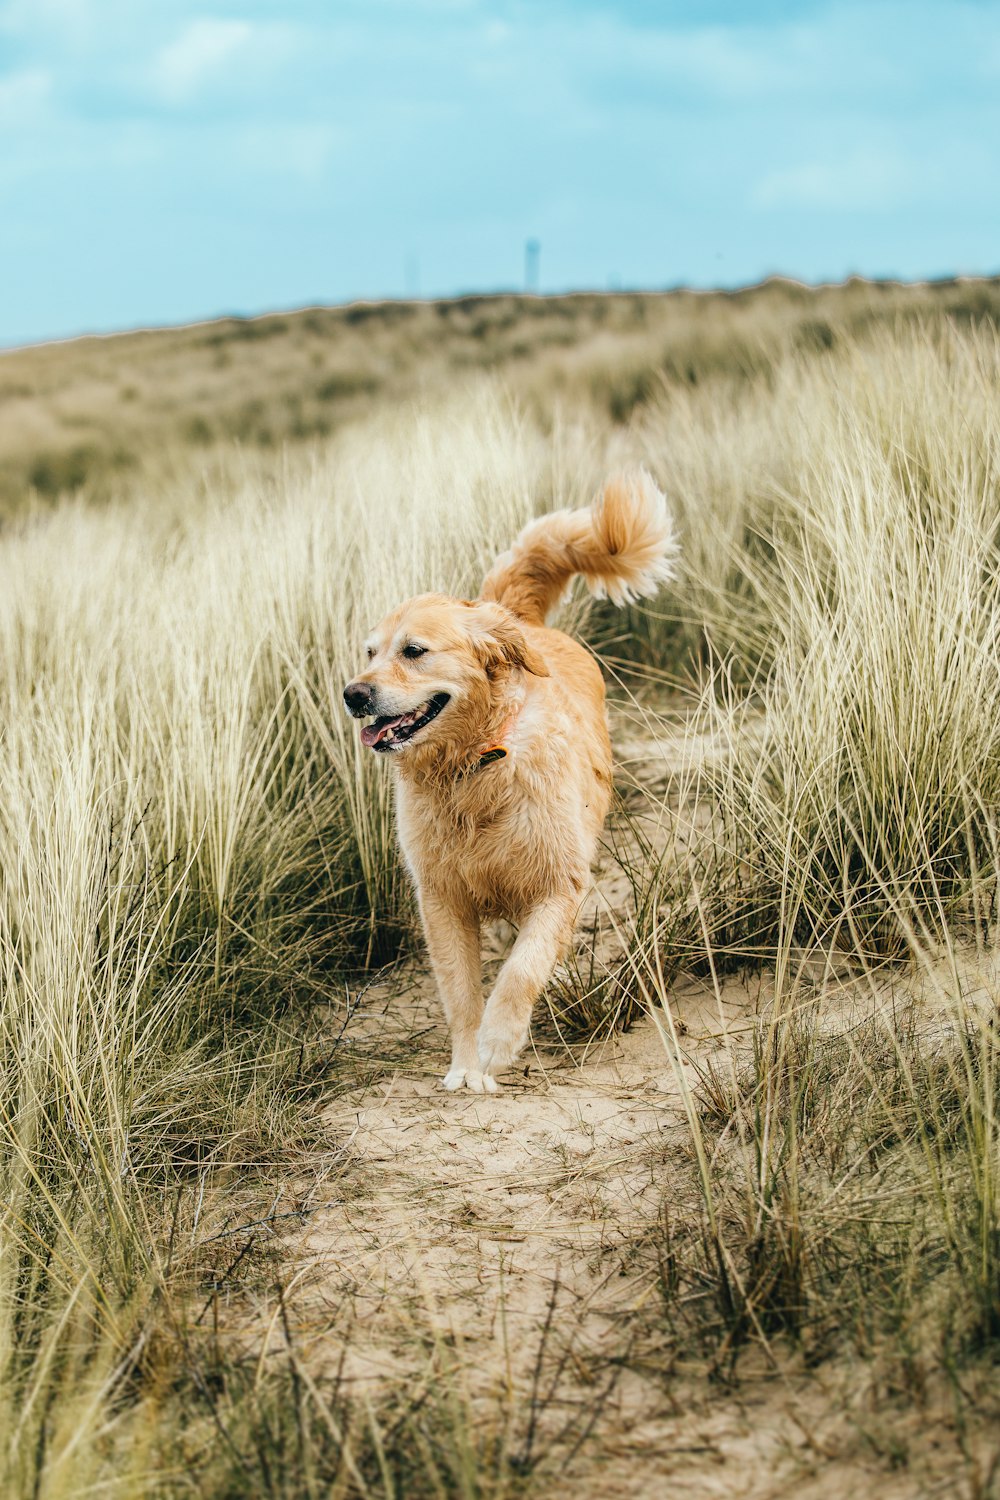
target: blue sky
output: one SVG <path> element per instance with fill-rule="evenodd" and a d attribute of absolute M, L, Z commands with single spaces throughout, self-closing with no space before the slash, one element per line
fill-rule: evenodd
<path fill-rule="evenodd" d="M 1000 271 L 1000 4 L 993 0 L 759 0 L 147 0 L 0 0 L 0 343 L 419 290 L 424 297 L 521 285 L 525 238 L 541 240 L 541 288 L 741 284 L 778 271 L 812 281 L 853 273 L 910 277 Z"/>

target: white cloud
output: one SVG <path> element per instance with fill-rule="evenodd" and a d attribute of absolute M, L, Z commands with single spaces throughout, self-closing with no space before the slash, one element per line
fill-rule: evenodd
<path fill-rule="evenodd" d="M 50 28 L 56 28 L 56 34 L 87 31 L 94 20 L 92 0 L 7 0 L 0 7 L 0 29 L 15 35 L 30 35 L 43 34 Z"/>
<path fill-rule="evenodd" d="M 48 115 L 52 94 L 52 77 L 49 71 L 39 68 L 20 70 L 0 79 L 0 126 L 8 126 L 20 129 L 37 123 Z"/>
<path fill-rule="evenodd" d="M 730 99 L 770 97 L 776 92 L 798 89 L 808 57 L 799 40 L 807 33 L 790 30 L 777 46 L 774 34 L 734 28 L 707 27 L 689 32 L 663 32 L 656 40 L 656 61 L 671 77 Z"/>
<path fill-rule="evenodd" d="M 350 143 L 347 131 L 325 123 L 315 124 L 284 124 L 241 128 L 234 150 L 242 166 L 255 173 L 266 172 L 286 179 L 293 177 L 310 184 L 321 181 L 336 150 Z"/>
<path fill-rule="evenodd" d="M 168 102 L 179 104 L 187 101 L 208 81 L 245 49 L 254 37 L 255 29 L 250 22 L 212 18 L 200 18 L 191 21 L 177 37 L 161 49 L 154 62 L 154 83 L 160 96 Z"/>
<path fill-rule="evenodd" d="M 873 149 L 846 152 L 833 160 L 813 161 L 767 173 L 752 189 L 751 201 L 756 207 L 771 208 L 797 207 L 849 211 L 879 208 L 892 209 L 912 200 L 920 188 L 920 178 L 911 162 L 896 152 Z"/>

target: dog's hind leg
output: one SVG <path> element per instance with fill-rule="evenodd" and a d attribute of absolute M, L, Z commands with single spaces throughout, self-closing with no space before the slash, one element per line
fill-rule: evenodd
<path fill-rule="evenodd" d="M 459 907 L 438 892 L 424 889 L 420 895 L 420 910 L 430 961 L 451 1033 L 451 1065 L 443 1080 L 445 1089 L 456 1090 L 464 1086 L 476 1092 L 493 1092 L 496 1086 L 492 1078 L 484 1079 L 478 1062 L 477 1035 L 483 1011 L 480 930 L 479 918 L 470 910 Z"/>
<path fill-rule="evenodd" d="M 552 898 L 533 910 L 523 922 L 516 941 L 498 976 L 486 1006 L 478 1037 L 479 1065 L 484 1076 L 492 1078 L 497 1071 L 511 1065 L 527 1039 L 532 1008 L 556 964 L 568 948 L 580 897 L 575 893 Z"/>

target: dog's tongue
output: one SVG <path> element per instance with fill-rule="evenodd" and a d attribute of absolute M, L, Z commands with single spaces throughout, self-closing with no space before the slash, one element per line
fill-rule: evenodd
<path fill-rule="evenodd" d="M 360 734 L 361 741 L 367 747 L 373 747 L 381 741 L 389 731 L 398 727 L 406 716 L 403 715 L 387 721 L 381 721 L 362 727 Z"/>

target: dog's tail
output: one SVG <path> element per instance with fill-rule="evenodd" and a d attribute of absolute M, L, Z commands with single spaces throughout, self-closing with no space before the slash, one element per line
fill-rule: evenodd
<path fill-rule="evenodd" d="M 608 597 L 619 606 L 655 592 L 660 585 L 674 576 L 678 548 L 673 521 L 662 493 L 644 469 L 610 481 L 590 509 L 556 511 L 532 521 L 523 529 L 508 552 L 498 559 L 484 581 L 481 597 L 500 602 L 526 624 L 543 624 L 549 612 L 562 599 L 573 577 L 582 574 L 595 597 Z"/>

